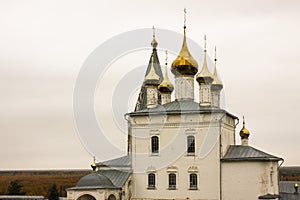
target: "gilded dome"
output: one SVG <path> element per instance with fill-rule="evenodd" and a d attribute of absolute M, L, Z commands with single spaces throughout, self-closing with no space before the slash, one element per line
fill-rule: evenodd
<path fill-rule="evenodd" d="M 166 65 L 166 70 L 165 74 L 164 79 L 160 85 L 158 87 L 159 91 L 162 92 L 170 92 L 170 93 L 174 90 L 174 86 L 173 85 L 170 81 L 168 76 L 167 67 Z"/>
<path fill-rule="evenodd" d="M 243 115 L 243 127 L 240 131 L 240 135 L 242 139 L 248 139 L 250 135 L 250 132 L 246 129 L 245 124 L 245 120 Z"/>
<path fill-rule="evenodd" d="M 214 61 L 215 63 L 214 70 L 213 79 L 214 79 L 212 83 L 212 86 L 218 88 L 222 89 L 223 87 L 223 83 L 219 80 L 216 66 L 217 59 L 216 56 L 216 46 L 215 48 L 215 57 Z"/>
<path fill-rule="evenodd" d="M 172 72 L 176 75 L 180 74 L 183 75 L 195 75 L 198 71 L 198 64 L 197 62 L 192 56 L 188 49 L 186 41 L 186 29 L 184 26 L 184 37 L 181 51 L 180 52 L 176 59 L 174 60 L 171 66 L 171 68 Z"/>
<path fill-rule="evenodd" d="M 206 52 L 206 36 L 204 36 L 204 57 L 203 66 L 201 72 L 197 74 L 196 79 L 199 83 L 209 83 L 213 82 L 213 76 L 210 72 L 207 65 Z"/>

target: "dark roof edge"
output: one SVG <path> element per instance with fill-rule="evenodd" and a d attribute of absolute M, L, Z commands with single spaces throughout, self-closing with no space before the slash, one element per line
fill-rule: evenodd
<path fill-rule="evenodd" d="M 272 158 L 267 158 L 255 157 L 251 158 L 247 157 L 248 158 L 225 158 L 219 159 L 223 162 L 231 162 L 246 161 L 267 161 L 265 162 L 270 161 L 283 161 L 283 159 L 278 157 L 274 158 L 276 157 Z"/>
<path fill-rule="evenodd" d="M 136 116 L 141 116 L 154 115 L 167 114 L 165 115 L 183 114 L 193 114 L 210 113 L 225 113 L 235 119 L 239 119 L 236 116 L 230 113 L 223 109 L 204 109 L 202 110 L 188 110 L 172 111 L 151 111 L 150 109 L 150 112 L 146 111 L 142 112 L 136 112 L 126 113 L 125 116 L 131 116 L 129 117 Z"/>
<path fill-rule="evenodd" d="M 84 190 L 99 189 L 107 189 L 118 190 L 123 188 L 121 187 L 115 187 L 117 186 L 113 187 L 100 187 L 96 186 L 98 187 L 94 187 L 90 186 L 92 187 L 73 187 L 64 189 L 67 191 L 70 190 Z"/>

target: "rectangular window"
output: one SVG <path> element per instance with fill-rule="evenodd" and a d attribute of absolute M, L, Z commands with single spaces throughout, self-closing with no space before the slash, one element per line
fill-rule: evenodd
<path fill-rule="evenodd" d="M 194 136 L 188 136 L 187 139 L 187 153 L 190 154 L 195 154 L 195 140 Z"/>
<path fill-rule="evenodd" d="M 170 173 L 169 176 L 169 189 L 171 190 L 175 190 L 176 188 L 176 174 L 172 173 Z"/>
<path fill-rule="evenodd" d="M 159 153 L 159 140 L 158 136 L 152 136 L 151 139 L 151 152 L 155 154 Z"/>
<path fill-rule="evenodd" d="M 197 190 L 197 174 L 190 174 L 190 189 L 193 190 Z"/>
<path fill-rule="evenodd" d="M 155 189 L 155 174 L 154 173 L 150 173 L 149 175 L 148 173 L 148 189 Z"/>

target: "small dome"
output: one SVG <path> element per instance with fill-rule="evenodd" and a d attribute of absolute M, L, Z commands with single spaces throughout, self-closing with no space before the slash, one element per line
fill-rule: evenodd
<path fill-rule="evenodd" d="M 250 132 L 246 129 L 245 124 L 245 120 L 243 116 L 243 127 L 240 132 L 241 139 L 248 139 L 250 135 Z"/>
<path fill-rule="evenodd" d="M 214 79 L 212 74 L 210 72 L 207 65 L 206 52 L 206 35 L 204 35 L 204 57 L 203 66 L 201 72 L 197 74 L 196 79 L 199 83 L 212 83 Z"/>
<path fill-rule="evenodd" d="M 106 188 L 110 188 L 114 187 L 114 186 L 110 179 L 103 175 L 98 173 L 92 173 L 94 174 L 89 174 L 81 178 L 76 185 L 76 187 L 97 187 Z"/>
<path fill-rule="evenodd" d="M 159 91 L 162 92 L 167 92 L 171 93 L 174 89 L 174 87 L 172 83 L 170 81 L 168 76 L 167 67 L 167 62 L 166 64 L 166 69 L 164 79 L 162 83 L 158 86 Z"/>

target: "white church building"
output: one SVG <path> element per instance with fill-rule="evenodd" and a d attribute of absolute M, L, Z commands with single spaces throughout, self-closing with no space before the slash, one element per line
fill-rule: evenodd
<path fill-rule="evenodd" d="M 165 74 L 163 75 L 157 53 L 157 42 L 154 36 L 151 44 L 153 48 L 143 84 L 137 102 L 135 111 L 125 114 L 128 124 L 128 154 L 120 158 L 92 164 L 93 172 L 81 178 L 75 187 L 67 189 L 67 200 L 152 200 L 156 199 L 167 200 L 240 200 L 277 199 L 279 191 L 278 184 L 278 169 L 283 159 L 258 150 L 248 144 L 250 133 L 245 126 L 245 120 L 243 120 L 243 127 L 239 133 L 242 141 L 235 141 L 236 127 L 239 121 L 237 117 L 220 107 L 220 97 L 223 85 L 218 77 L 215 58 L 214 72 L 209 71 L 206 59 L 206 44 L 204 48 L 204 59 L 201 68 L 189 51 L 186 39 L 186 27 L 184 24 L 184 35 L 182 47 L 176 59 L 172 62 L 171 71 L 176 79 L 174 85 L 170 82 L 166 64 Z M 198 84 L 199 92 L 199 102 L 195 102 L 194 93 L 194 82 L 195 78 Z M 171 98 L 171 93 L 175 91 L 175 100 Z"/>

